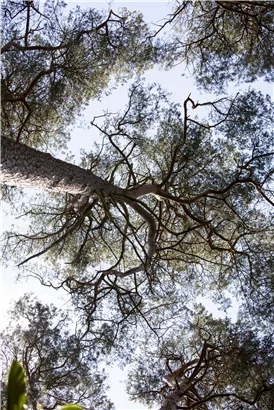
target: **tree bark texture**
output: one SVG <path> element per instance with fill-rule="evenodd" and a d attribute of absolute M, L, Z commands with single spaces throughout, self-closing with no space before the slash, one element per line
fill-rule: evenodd
<path fill-rule="evenodd" d="M 85 196 L 90 196 L 99 191 L 105 197 L 113 195 L 123 194 L 123 190 L 111 184 L 87 170 L 80 167 L 55 158 L 48 153 L 42 152 L 8 138 L 2 137 L 1 144 L 1 173 L 0 182 L 9 186 L 26 187 L 60 193 L 68 193 L 74 195 L 79 194 Z"/>

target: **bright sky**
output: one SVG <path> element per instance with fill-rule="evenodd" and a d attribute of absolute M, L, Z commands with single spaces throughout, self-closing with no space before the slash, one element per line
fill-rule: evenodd
<path fill-rule="evenodd" d="M 3 268 L 3 280 L 1 296 L 2 314 L 2 326 L 6 324 L 4 313 L 10 300 L 12 299 L 16 300 L 26 292 L 34 291 L 41 300 L 47 303 L 54 303 L 61 307 L 64 303 L 64 299 L 60 298 L 56 299 L 56 292 L 41 286 L 34 279 L 27 282 L 22 282 L 15 284 L 15 280 L 18 273 L 18 269 L 14 267 L 10 266 L 6 269 Z M 183 101 L 187 98 L 190 93 L 194 100 L 207 101 L 211 99 L 208 94 L 201 94 L 194 85 L 191 78 L 182 77 L 183 69 L 183 65 L 178 65 L 173 70 L 167 71 L 160 70 L 156 68 L 147 72 L 145 76 L 148 83 L 156 82 L 161 84 L 163 88 L 171 92 L 173 101 L 183 104 Z M 138 2 L 130 1 L 125 2 L 113 1 L 110 6 L 108 2 L 82 1 L 74 2 L 66 0 L 69 8 L 73 8 L 77 5 L 84 7 L 91 7 L 101 9 L 111 7 L 115 12 L 121 7 L 126 7 L 131 10 L 140 10 L 144 15 L 146 21 L 159 23 L 172 11 L 172 6 L 170 2 L 152 1 L 142 1 Z M 92 101 L 86 109 L 84 113 L 84 120 L 89 121 L 96 115 L 101 115 L 104 109 L 111 111 L 117 111 L 117 107 L 123 108 L 127 101 L 127 92 L 129 84 L 122 87 L 118 87 L 110 96 L 103 98 L 101 102 Z M 110 370 L 110 396 L 115 404 L 116 410 L 140 410 L 146 408 L 129 401 L 124 391 L 125 387 L 119 381 L 125 378 L 125 373 L 115 367 Z M 82 147 L 87 150 L 92 149 L 93 143 L 99 137 L 94 128 L 87 130 L 76 128 L 72 131 L 72 136 L 69 148 L 75 157 L 76 163 L 79 158 L 79 152 Z M 3 214 L 2 222 L 3 230 L 7 229 L 12 223 L 16 222 L 8 215 Z M 272 95 L 272 88 L 269 84 L 259 83 L 255 85 L 257 89 Z M 207 307 L 214 315 L 223 317 L 225 315 L 218 311 L 212 302 L 208 302 Z M 235 309 L 228 312 L 235 318 Z M 3 204 L 3 210 L 9 211 L 7 207 Z M 231 89 L 230 92 L 238 91 L 239 87 L 236 89 Z M 67 296 L 65 300 L 69 300 Z"/>

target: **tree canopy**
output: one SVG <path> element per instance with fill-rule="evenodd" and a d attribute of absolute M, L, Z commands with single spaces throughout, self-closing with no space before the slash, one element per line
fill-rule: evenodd
<path fill-rule="evenodd" d="M 180 1 L 175 1 L 174 11 L 166 20 L 162 27 L 156 33 L 166 26 L 173 25 L 171 36 L 164 41 L 162 58 L 169 67 L 176 63 L 185 63 L 193 73 L 199 86 L 209 91 L 213 89 L 224 92 L 228 82 L 252 82 L 260 77 L 269 82 L 274 82 L 273 72 L 274 50 L 273 51 L 274 31 L 273 19 L 274 15 L 274 6 L 272 1 Z"/>
<path fill-rule="evenodd" d="M 62 148 L 68 137 L 64 131 L 64 127 L 70 124 L 83 107 L 92 99 L 98 99 L 110 86 L 111 80 L 122 81 L 131 76 L 132 72 L 139 73 L 148 68 L 153 63 L 153 50 L 148 44 L 144 47 L 141 40 L 149 35 L 149 31 L 140 14 L 136 12 L 131 13 L 124 9 L 119 16 L 111 10 L 108 15 L 98 10 L 76 8 L 64 17 L 65 3 L 61 1 L 47 1 L 43 4 L 36 1 L 20 1 L 2 1 L 2 76 L 1 80 L 2 90 L 2 135 L 44 149 L 51 147 Z"/>
<path fill-rule="evenodd" d="M 129 394 L 148 405 L 160 405 L 162 409 L 191 409 L 195 408 L 204 410 L 215 409 L 270 409 L 274 402 L 273 365 L 273 337 L 258 337 L 256 330 L 240 320 L 233 325 L 229 320 L 216 320 L 205 312 L 203 308 L 196 306 L 196 310 L 188 315 L 188 320 L 177 329 L 170 329 L 164 339 L 151 338 L 151 335 L 143 340 L 142 352 L 129 376 L 128 384 Z"/>
<path fill-rule="evenodd" d="M 100 340 L 95 340 L 87 345 L 82 343 L 78 335 L 70 332 L 69 327 L 69 312 L 60 311 L 54 305 L 44 305 L 31 294 L 27 294 L 18 300 L 10 312 L 10 322 L 8 326 L 1 334 L 2 345 L 1 349 L 2 371 L 4 375 L 13 359 L 21 362 L 26 373 L 28 383 L 27 396 L 27 403 L 30 409 L 37 410 L 37 405 L 48 410 L 71 402 L 79 405 L 85 409 L 111 409 L 112 405 L 105 395 L 105 379 L 104 368 L 98 369 L 98 357 L 100 353 Z M 2 403 L 5 409 L 5 381 L 2 387 Z"/>
<path fill-rule="evenodd" d="M 64 2 L 48 1 L 42 6 L 36 1 L 7 2 L 2 3 L 3 25 L 1 182 L 8 192 L 23 188 L 23 197 L 15 203 L 20 216 L 28 219 L 28 226 L 6 232 L 4 236 L 3 257 L 9 263 L 11 259 L 21 268 L 22 275 L 36 277 L 43 286 L 64 290 L 70 296 L 78 332 L 67 330 L 66 317 L 54 307 L 43 305 L 31 295 L 19 300 L 12 314 L 27 319 L 26 329 L 20 322 L 4 332 L 5 345 L 3 351 L 9 365 L 12 359 L 22 361 L 29 381 L 28 401 L 34 410 L 38 402 L 48 409 L 70 401 L 88 408 L 110 408 L 112 404 L 105 398 L 104 377 L 99 376 L 101 361 L 117 361 L 121 364 L 136 363 L 129 377 L 129 391 L 133 397 L 149 405 L 158 403 L 162 409 L 271 409 L 273 402 L 273 358 L 271 324 L 273 320 L 273 214 L 274 197 L 273 174 L 273 104 L 270 97 L 252 89 L 200 102 L 189 96 L 182 96 L 182 104 L 175 103 L 161 84 L 149 84 L 139 75 L 155 64 L 172 64 L 182 57 L 189 69 L 193 63 L 193 74 L 199 86 L 222 91 L 238 72 L 238 80 L 254 81 L 258 77 L 272 78 L 272 66 L 273 8 L 270 2 L 179 2 L 174 12 L 156 32 L 146 25 L 141 14 L 123 9 L 120 13 L 77 8 L 66 16 Z M 83 150 L 79 165 L 57 158 L 59 150 L 65 150 L 70 127 L 88 102 L 110 92 L 113 82 L 126 82 L 134 73 L 138 75 L 129 88 L 127 104 L 115 113 L 107 112 L 90 120 L 91 128 L 100 134 L 101 139 L 90 153 Z M 215 320 L 196 303 L 198 297 L 209 296 L 225 310 L 230 303 L 228 295 L 235 296 L 239 305 L 239 321 Z M 31 188 L 39 192 L 24 199 L 24 188 Z M 171 25 L 174 34 L 164 31 Z"/>
<path fill-rule="evenodd" d="M 272 279 L 268 275 L 273 256 L 273 214 L 269 211 L 273 204 L 273 153 L 271 149 L 273 113 L 270 100 L 252 91 L 237 96 L 234 100 L 222 99 L 208 104 L 212 110 L 212 122 L 201 122 L 188 116 L 188 106 L 199 108 L 189 97 L 184 103 L 184 115 L 180 113 L 179 107 L 170 103 L 161 89 L 145 89 L 140 82 L 130 89 L 129 104 L 121 116 L 110 118 L 99 128 L 105 137 L 105 143 L 96 157 L 85 156 L 85 168 L 79 168 L 17 143 L 3 140 L 2 180 L 11 184 L 41 188 L 60 193 L 38 199 L 37 205 L 25 206 L 24 212 L 31 217 L 31 230 L 27 233 L 7 233 L 6 254 L 10 256 L 15 251 L 20 266 L 44 254 L 45 267 L 33 268 L 32 272 L 45 284 L 69 290 L 89 317 L 98 305 L 113 295 L 123 317 L 128 311 L 143 308 L 143 295 L 166 283 L 176 286 L 182 280 L 190 293 L 219 292 L 228 289 L 237 296 L 244 297 L 249 308 L 257 311 L 265 304 L 272 304 L 272 299 L 266 294 Z M 168 139 L 170 146 L 169 150 L 162 151 Z M 22 254 L 29 256 L 22 260 Z M 103 261 L 106 268 L 100 267 Z M 15 165 L 17 173 L 12 172 Z"/>

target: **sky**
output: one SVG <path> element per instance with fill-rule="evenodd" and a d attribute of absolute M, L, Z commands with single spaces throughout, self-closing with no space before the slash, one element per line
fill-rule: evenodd
<path fill-rule="evenodd" d="M 38 284 L 36 280 L 32 280 L 14 283 L 18 272 L 17 268 L 11 266 L 2 269 L 1 309 L 2 315 L 2 328 L 6 323 L 5 310 L 12 299 L 16 300 L 25 292 L 33 291 L 43 302 L 56 304 L 60 307 L 65 306 L 68 300 L 68 296 L 62 297 L 60 296 L 56 297 L 56 292 L 52 290 L 45 288 Z M 148 83 L 156 82 L 161 84 L 163 88 L 171 92 L 173 101 L 183 104 L 183 102 L 190 94 L 195 101 L 199 100 L 199 102 L 208 101 L 214 97 L 199 91 L 187 73 L 185 77 L 182 76 L 184 68 L 181 64 L 171 70 L 166 71 L 155 68 L 147 72 L 144 76 Z M 138 2 L 130 1 L 124 2 L 112 1 L 111 7 L 115 12 L 121 7 L 126 7 L 131 10 L 140 10 L 144 15 L 146 22 L 155 22 L 160 24 L 163 20 L 172 10 L 172 6 L 170 2 L 160 1 L 142 1 Z M 111 95 L 103 98 L 100 102 L 96 101 L 92 101 L 83 113 L 81 120 L 86 122 L 87 126 L 89 122 L 94 116 L 101 115 L 104 110 L 117 111 L 117 107 L 123 108 L 127 101 L 127 92 L 129 87 L 129 83 L 123 86 L 119 86 Z M 115 404 L 116 410 L 140 410 L 146 408 L 138 404 L 129 401 L 124 391 L 125 387 L 119 381 L 125 379 L 125 372 L 120 370 L 115 366 L 110 372 L 110 396 Z M 75 164 L 79 160 L 80 154 L 80 149 L 91 150 L 95 141 L 101 139 L 95 129 L 84 129 L 76 126 L 72 131 L 69 145 L 69 149 L 74 156 Z M 74 2 L 66 0 L 69 9 L 74 8 L 77 4 L 81 7 L 91 7 L 100 9 L 104 8 L 109 9 L 110 5 L 105 1 L 98 2 L 92 1 L 80 1 Z M 12 223 L 17 222 L 9 215 L 9 211 L 5 204 L 3 204 L 2 221 L 3 230 L 7 229 Z M 265 83 L 259 82 L 251 86 L 271 95 L 274 93 L 271 85 Z M 207 309 L 212 312 L 215 316 L 224 317 L 224 313 L 217 310 L 215 305 L 211 302 L 207 300 Z M 235 319 L 236 309 L 234 308 L 229 311 L 230 316 Z M 229 90 L 231 93 L 239 91 L 239 87 Z"/>

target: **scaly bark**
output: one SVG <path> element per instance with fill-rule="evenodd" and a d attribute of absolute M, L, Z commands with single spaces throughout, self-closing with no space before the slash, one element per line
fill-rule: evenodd
<path fill-rule="evenodd" d="M 31 188 L 44 190 L 59 193 L 68 193 L 74 195 L 79 194 L 85 196 L 90 196 L 99 191 L 105 197 L 113 195 L 122 195 L 124 191 L 120 188 L 113 185 L 95 175 L 90 171 L 77 166 L 55 158 L 48 153 L 42 152 L 8 138 L 2 136 L 1 147 L 1 173 L 0 182 L 3 184 L 25 188 Z"/>

